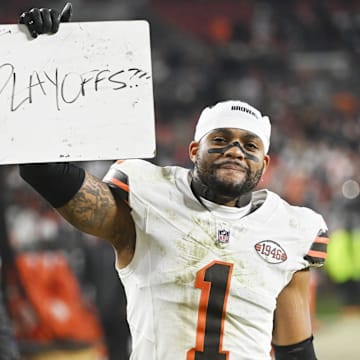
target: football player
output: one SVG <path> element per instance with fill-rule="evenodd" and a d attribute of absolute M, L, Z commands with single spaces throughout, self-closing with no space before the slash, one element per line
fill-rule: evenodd
<path fill-rule="evenodd" d="M 102 181 L 73 163 L 20 164 L 20 175 L 68 221 L 80 230 L 106 240 L 113 245 L 116 255 L 116 268 L 125 287 L 128 304 L 128 319 L 132 336 L 132 359 L 219 360 L 269 360 L 272 346 L 277 360 L 315 360 L 309 301 L 310 268 L 322 266 L 326 256 L 327 228 L 322 216 L 308 208 L 292 206 L 270 190 L 255 190 L 270 162 L 269 154 L 271 126 L 269 118 L 252 106 L 238 99 L 220 102 L 203 110 L 198 121 L 193 140 L 189 146 L 189 156 L 194 165 L 192 170 L 176 166 L 161 167 L 144 160 L 115 161 Z M 71 8 L 68 4 L 62 12 L 52 16 L 49 9 L 33 9 L 21 15 L 21 22 L 27 25 L 32 35 L 57 32 L 62 16 L 68 21 Z"/>

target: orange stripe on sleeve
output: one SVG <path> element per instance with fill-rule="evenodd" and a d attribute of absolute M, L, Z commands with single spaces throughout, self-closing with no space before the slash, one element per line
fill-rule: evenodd
<path fill-rule="evenodd" d="M 128 185 L 113 177 L 110 180 L 111 182 L 123 190 L 129 193 L 129 187 Z"/>
<path fill-rule="evenodd" d="M 307 254 L 308 256 L 321 258 L 324 259 L 325 259 L 327 255 L 326 252 L 325 252 L 310 250 Z"/>
<path fill-rule="evenodd" d="M 317 243 L 328 244 L 329 242 L 329 238 L 325 237 L 316 237 L 315 241 L 313 242 Z"/>

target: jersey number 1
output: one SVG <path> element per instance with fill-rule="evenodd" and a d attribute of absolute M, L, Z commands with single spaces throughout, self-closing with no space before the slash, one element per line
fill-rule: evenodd
<path fill-rule="evenodd" d="M 219 261 L 214 261 L 209 264 L 197 272 L 195 284 L 195 287 L 201 289 L 201 293 L 198 314 L 198 318 L 196 342 L 196 346 L 187 352 L 187 360 L 227 360 L 230 352 L 222 350 L 222 344 L 226 307 L 230 286 L 230 282 L 233 264 Z"/>

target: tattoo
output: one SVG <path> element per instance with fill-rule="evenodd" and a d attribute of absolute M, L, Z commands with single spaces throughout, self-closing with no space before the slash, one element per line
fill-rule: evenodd
<path fill-rule="evenodd" d="M 116 206 L 115 201 L 107 185 L 92 175 L 91 174 L 87 174 L 84 182 L 81 188 L 71 201 L 63 208 L 62 213 L 73 225 L 81 230 L 97 235 L 101 234 L 101 232 L 110 210 Z"/>
<path fill-rule="evenodd" d="M 82 231 L 106 240 L 110 241 L 117 251 L 117 265 L 124 268 L 131 260 L 134 254 L 136 237 L 135 228 L 132 218 L 130 214 L 130 210 L 124 202 L 117 202 L 107 184 L 98 179 L 87 172 L 83 185 L 77 193 L 66 205 L 61 208 L 57 209 L 62 216 L 75 227 Z"/>

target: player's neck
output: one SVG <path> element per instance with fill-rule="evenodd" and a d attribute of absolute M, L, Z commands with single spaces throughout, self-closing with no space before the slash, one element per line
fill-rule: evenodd
<path fill-rule="evenodd" d="M 190 185 L 193 192 L 197 199 L 201 202 L 200 198 L 204 198 L 212 202 L 222 205 L 232 207 L 242 207 L 247 205 L 250 203 L 252 195 L 251 192 L 242 195 L 237 197 L 230 197 L 219 194 L 215 192 L 211 189 L 205 184 L 197 177 L 193 177 L 191 173 L 190 181 Z"/>

